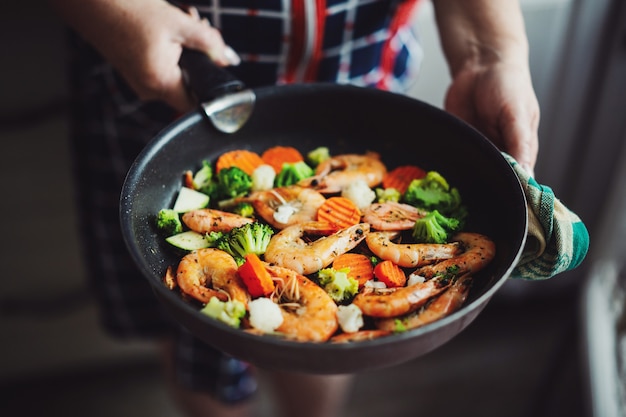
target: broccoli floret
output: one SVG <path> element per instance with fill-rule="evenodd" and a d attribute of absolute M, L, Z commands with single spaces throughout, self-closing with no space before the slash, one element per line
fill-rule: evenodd
<path fill-rule="evenodd" d="M 455 218 L 442 215 L 439 211 L 434 210 L 415 221 L 412 231 L 412 235 L 417 243 L 446 243 L 450 234 L 451 233 L 459 229 L 462 222 Z"/>
<path fill-rule="evenodd" d="M 315 167 L 324 161 L 330 158 L 330 153 L 328 147 L 323 147 L 323 146 L 314 149 L 307 153 L 307 160 L 311 166 Z"/>
<path fill-rule="evenodd" d="M 458 189 L 449 186 L 445 178 L 436 171 L 429 171 L 424 178 L 413 180 L 409 185 L 403 196 L 404 202 L 419 208 L 423 208 L 430 211 L 437 210 L 445 215 L 449 215 L 461 206 L 461 197 Z"/>
<path fill-rule="evenodd" d="M 379 188 L 375 189 L 376 196 L 376 200 L 378 203 L 393 202 L 399 202 L 402 196 L 399 190 L 392 188 L 385 188 L 387 189 Z"/>
<path fill-rule="evenodd" d="M 211 247 L 217 247 L 220 240 L 223 239 L 226 234 L 224 232 L 218 231 L 212 231 L 206 234 L 205 235 L 205 239 L 208 243 L 210 248 Z"/>
<path fill-rule="evenodd" d="M 358 290 L 358 281 L 352 278 L 347 275 L 347 268 L 336 270 L 332 268 L 326 268 L 319 271 L 317 275 L 319 283 L 335 302 L 342 303 L 347 301 L 355 296 Z"/>
<path fill-rule="evenodd" d="M 204 160 L 202 163 L 202 167 L 194 174 L 193 179 L 193 185 L 196 190 L 202 190 L 206 187 L 210 185 L 213 177 L 213 172 L 211 162 Z"/>
<path fill-rule="evenodd" d="M 233 198 L 245 195 L 252 189 L 252 177 L 239 168 L 234 166 L 222 169 L 217 174 L 217 191 L 220 200 L 223 199 Z"/>
<path fill-rule="evenodd" d="M 242 263 L 246 254 L 253 253 L 260 255 L 264 253 L 269 243 L 274 231 L 270 226 L 264 223 L 256 222 L 252 222 L 233 229 L 217 242 L 217 247 L 229 253 L 234 257 L 238 264 Z"/>
<path fill-rule="evenodd" d="M 172 209 L 161 209 L 158 213 L 156 218 L 156 222 L 157 228 L 167 236 L 171 236 L 183 232 L 183 227 L 179 215 L 180 214 Z"/>
<path fill-rule="evenodd" d="M 200 310 L 202 313 L 207 315 L 231 326 L 237 328 L 240 326 L 241 319 L 246 315 L 246 306 L 241 302 L 236 300 L 224 301 L 226 302 L 221 301 L 216 297 L 212 297 L 206 305 Z"/>
<path fill-rule="evenodd" d="M 253 217 L 254 213 L 254 207 L 251 203 L 245 202 L 241 202 L 231 209 L 233 213 L 237 214 L 244 217 L 249 217 L 247 218 Z"/>
<path fill-rule="evenodd" d="M 292 163 L 287 163 L 283 164 L 282 170 L 278 173 L 276 177 L 274 182 L 276 187 L 282 187 L 292 185 L 297 183 L 303 179 L 310 177 L 314 175 L 314 171 L 310 166 L 303 161 Z"/>

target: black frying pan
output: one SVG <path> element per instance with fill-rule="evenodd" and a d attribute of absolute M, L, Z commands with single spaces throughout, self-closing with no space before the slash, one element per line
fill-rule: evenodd
<path fill-rule="evenodd" d="M 204 341 L 236 357 L 261 367 L 324 374 L 354 372 L 399 364 L 431 351 L 450 340 L 472 322 L 506 280 L 519 258 L 526 239 L 527 218 L 525 198 L 517 177 L 500 153 L 484 136 L 458 119 L 439 109 L 414 99 L 378 90 L 331 84 L 304 84 L 254 89 L 256 104 L 250 118 L 240 130 L 233 134 L 218 132 L 201 111 L 191 112 L 165 129 L 146 146 L 130 169 L 122 190 L 121 205 L 121 225 L 129 251 L 158 298 L 177 320 Z M 228 326 L 201 314 L 177 293 L 166 288 L 162 280 L 167 267 L 178 263 L 181 254 L 171 249 L 154 227 L 154 217 L 160 208 L 170 207 L 181 185 L 183 171 L 199 169 L 202 159 L 214 160 L 225 151 L 243 148 L 259 152 L 273 145 L 290 145 L 306 152 L 321 145 L 328 146 L 332 154 L 351 152 L 360 153 L 371 150 L 379 152 L 388 167 L 412 163 L 429 170 L 437 170 L 459 189 L 470 214 L 466 230 L 489 235 L 496 243 L 497 255 L 488 268 L 477 274 L 467 302 L 460 310 L 441 320 L 421 328 L 379 339 L 348 344 L 324 344 L 291 342 L 268 336 L 256 336 Z"/>

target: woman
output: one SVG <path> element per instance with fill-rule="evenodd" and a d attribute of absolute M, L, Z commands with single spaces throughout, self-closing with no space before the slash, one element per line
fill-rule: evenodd
<path fill-rule="evenodd" d="M 404 93 L 419 73 L 421 50 L 412 23 L 419 0 L 377 0 L 354 2 L 341 0 L 289 1 L 220 0 L 177 5 L 160 0 L 50 0 L 71 29 L 71 85 L 73 89 L 72 139 L 86 257 L 105 328 L 114 336 L 150 338 L 163 346 L 163 357 L 177 402 L 189 416 L 243 416 L 249 414 L 254 404 L 249 401 L 256 388 L 255 369 L 202 343 L 176 324 L 164 313 L 125 250 L 118 222 L 119 192 L 129 166 L 148 140 L 178 115 L 194 107 L 184 87 L 178 62 L 183 47 L 206 52 L 219 65 L 226 66 L 250 87 L 297 82 L 324 81 L 353 84 Z M 531 81 L 528 64 L 528 47 L 520 8 L 516 1 L 490 0 L 433 0 L 443 48 L 453 77 L 445 101 L 445 108 L 483 131 L 500 149 L 509 153 L 532 174 L 538 150 L 539 109 Z M 280 411 L 286 416 L 316 416 L 331 417 L 340 413 L 350 386 L 350 375 L 322 376 L 281 373 L 267 374 L 277 388 Z"/>

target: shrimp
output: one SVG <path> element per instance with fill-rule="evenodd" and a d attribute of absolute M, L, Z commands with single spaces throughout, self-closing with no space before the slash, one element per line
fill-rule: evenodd
<path fill-rule="evenodd" d="M 296 224 L 287 227 L 272 237 L 264 255 L 266 261 L 280 266 L 289 268 L 301 274 L 306 275 L 316 272 L 330 265 L 337 256 L 349 251 L 358 245 L 369 232 L 369 223 L 360 223 L 338 231 L 330 235 L 322 237 L 312 242 L 307 243 L 302 237 L 309 231 L 317 231 L 328 228 L 328 224 L 321 222 L 309 222 L 304 224 Z"/>
<path fill-rule="evenodd" d="M 363 221 L 369 223 L 373 229 L 384 231 L 408 230 L 412 229 L 417 219 L 422 217 L 426 214 L 412 205 L 394 202 L 386 202 L 384 203 L 374 203 L 363 209 L 362 216 Z"/>
<path fill-rule="evenodd" d="M 426 303 L 429 299 L 439 294 L 445 290 L 450 286 L 451 281 L 448 277 L 442 276 L 438 276 L 424 282 L 419 282 L 409 286 L 404 287 L 384 288 L 370 288 L 364 287 L 356 296 L 352 302 L 362 310 L 364 315 L 387 318 L 401 316 L 416 310 Z"/>
<path fill-rule="evenodd" d="M 242 226 L 247 223 L 253 223 L 253 219 L 245 217 L 232 213 L 214 209 L 205 208 L 205 209 L 192 210 L 183 214 L 182 219 L 183 223 L 192 230 L 199 233 L 222 232 L 228 232 L 234 228 Z"/>
<path fill-rule="evenodd" d="M 373 329 L 369 330 L 362 330 L 352 333 L 342 333 L 331 338 L 329 342 L 336 343 L 345 343 L 358 342 L 368 340 L 373 340 L 382 337 L 387 336 L 392 334 L 392 331 L 377 329 Z"/>
<path fill-rule="evenodd" d="M 317 211 L 326 199 L 321 193 L 312 189 L 294 185 L 293 186 L 281 187 L 263 191 L 257 191 L 248 196 L 241 199 L 241 201 L 247 201 L 251 203 L 260 217 L 273 226 L 278 229 L 283 229 L 288 226 L 293 224 L 306 222 L 315 220 L 317 215 Z"/>
<path fill-rule="evenodd" d="M 358 180 L 364 180 L 370 188 L 380 184 L 387 171 L 386 166 L 381 162 L 378 154 L 374 153 L 368 153 L 364 155 L 352 154 L 339 155 L 321 162 L 317 167 L 315 176 L 302 180 L 299 184 L 306 187 L 311 187 L 319 191 L 324 194 L 329 194 L 341 192 L 344 188 Z"/>
<path fill-rule="evenodd" d="M 222 301 L 230 300 L 237 300 L 247 305 L 248 299 L 248 292 L 237 272 L 238 267 L 233 257 L 224 251 L 214 248 L 204 248 L 190 253 L 183 257 L 178 266 L 176 274 L 176 281 L 181 290 L 186 294 L 205 304 L 209 302 L 212 297 L 216 297 Z"/>
<path fill-rule="evenodd" d="M 452 258 L 456 255 L 460 253 L 460 246 L 457 242 L 442 244 L 428 244 L 424 243 L 402 244 L 395 243 L 390 240 L 398 236 L 398 232 L 390 232 L 380 231 L 369 233 L 366 238 L 366 242 L 370 250 L 377 256 L 385 260 L 389 260 L 402 267 L 415 267 L 429 264 L 433 262 Z"/>
<path fill-rule="evenodd" d="M 487 266 L 495 256 L 495 243 L 488 237 L 479 233 L 461 232 L 452 237 L 452 241 L 459 242 L 463 251 L 460 255 L 454 257 L 431 265 L 427 265 L 417 269 L 414 273 L 427 278 L 446 273 L 450 267 L 456 268 L 456 274 L 459 275 L 469 273 L 473 274 Z"/>
<path fill-rule="evenodd" d="M 441 294 L 434 299 L 422 309 L 397 318 L 387 318 L 376 320 L 375 324 L 378 329 L 385 331 L 395 331 L 398 327 L 397 319 L 399 320 L 402 327 L 407 330 L 416 328 L 438 320 L 452 313 L 462 306 L 467 298 L 472 282 L 472 278 L 468 273 L 455 279 L 452 285 Z"/>
<path fill-rule="evenodd" d="M 275 279 L 276 286 L 275 295 L 283 316 L 283 323 L 275 330 L 285 335 L 287 339 L 303 342 L 325 342 L 336 332 L 339 326 L 336 315 L 338 307 L 329 295 L 319 285 L 302 275 L 290 269 L 266 263 L 266 268 Z"/>

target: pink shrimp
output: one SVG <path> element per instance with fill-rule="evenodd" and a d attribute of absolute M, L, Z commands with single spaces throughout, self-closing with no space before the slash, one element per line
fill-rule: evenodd
<path fill-rule="evenodd" d="M 364 315 L 375 317 L 395 317 L 404 315 L 416 310 L 426 303 L 429 299 L 439 294 L 448 288 L 451 282 L 449 278 L 442 276 L 438 276 L 429 280 L 404 287 L 384 288 L 381 289 L 364 287 L 357 295 L 352 302 L 359 307 Z"/>
<path fill-rule="evenodd" d="M 412 229 L 415 224 L 416 220 L 424 216 L 426 214 L 412 205 L 394 202 L 386 202 L 384 203 L 374 203 L 362 210 L 362 217 L 363 221 L 369 223 L 373 229 L 384 231 L 389 231 L 408 230 Z"/>
<path fill-rule="evenodd" d="M 248 201 L 254 206 L 256 213 L 271 225 L 278 229 L 282 229 L 290 225 L 316 220 L 317 211 L 326 199 L 321 193 L 312 189 L 294 185 L 295 186 L 281 187 L 263 191 L 257 191 L 246 197 L 240 199 L 240 201 Z"/>
<path fill-rule="evenodd" d="M 436 244 L 416 243 L 411 244 L 395 243 L 391 240 L 399 235 L 395 232 L 370 232 L 365 239 L 369 249 L 377 256 L 385 260 L 389 260 L 402 267 L 414 267 L 429 264 L 438 261 L 452 258 L 461 252 L 459 243 Z"/>
<path fill-rule="evenodd" d="M 276 288 L 274 297 L 282 312 L 283 322 L 275 331 L 283 334 L 288 339 L 303 342 L 325 342 L 338 330 L 337 306 L 330 296 L 317 284 L 304 276 L 288 268 L 266 264 L 266 268 L 275 280 Z"/>
<path fill-rule="evenodd" d="M 364 180 L 369 187 L 373 187 L 380 184 L 387 171 L 387 169 L 380 159 L 379 155 L 375 153 L 368 153 L 364 155 L 354 154 L 347 154 L 335 156 L 320 163 L 316 169 L 316 175 L 301 181 L 300 185 L 313 188 L 324 194 L 335 193 L 341 192 L 344 188 L 358 180 Z"/>
<path fill-rule="evenodd" d="M 393 333 L 392 331 L 377 329 L 372 329 L 368 330 L 361 330 L 356 332 L 350 333 L 342 333 L 332 337 L 329 342 L 336 343 L 349 343 L 358 342 L 377 339 L 378 338 L 387 336 Z"/>
<path fill-rule="evenodd" d="M 213 248 L 204 248 L 190 253 L 183 257 L 178 266 L 176 274 L 177 284 L 184 293 L 203 303 L 208 303 L 213 296 L 223 301 L 230 299 L 240 301 L 246 305 L 249 297 L 245 285 L 237 273 L 237 264 L 231 255 L 221 250 Z"/>
<path fill-rule="evenodd" d="M 308 223 L 292 225 L 282 230 L 271 238 L 264 255 L 266 261 L 275 264 L 292 269 L 301 274 L 307 275 L 318 271 L 330 265 L 336 257 L 353 249 L 364 239 L 369 231 L 369 224 L 361 223 L 338 231 L 330 235 L 322 237 L 312 242 L 307 242 L 302 238 L 310 229 L 316 232 L 321 229 L 326 230 L 329 224 L 318 222 L 308 222 Z"/>
<path fill-rule="evenodd" d="M 182 219 L 183 223 L 192 230 L 200 233 L 221 232 L 228 232 L 234 228 L 242 226 L 247 223 L 251 223 L 255 220 L 232 213 L 214 209 L 205 208 L 191 211 L 183 214 Z"/>
<path fill-rule="evenodd" d="M 495 244 L 489 237 L 478 233 L 462 232 L 453 236 L 451 240 L 459 243 L 462 251 L 459 255 L 431 265 L 427 265 L 417 269 L 414 274 L 429 278 L 439 274 L 444 274 L 451 268 L 455 268 L 457 275 L 468 273 L 474 274 L 488 265 L 495 256 L 496 249 Z"/>
<path fill-rule="evenodd" d="M 413 329 L 433 322 L 442 318 L 452 313 L 462 306 L 466 300 L 471 286 L 472 280 L 471 276 L 466 274 L 456 278 L 451 286 L 430 302 L 422 309 L 408 314 L 402 317 L 392 318 L 387 318 L 376 320 L 375 325 L 378 329 L 385 331 L 397 331 L 399 323 L 404 330 Z"/>

